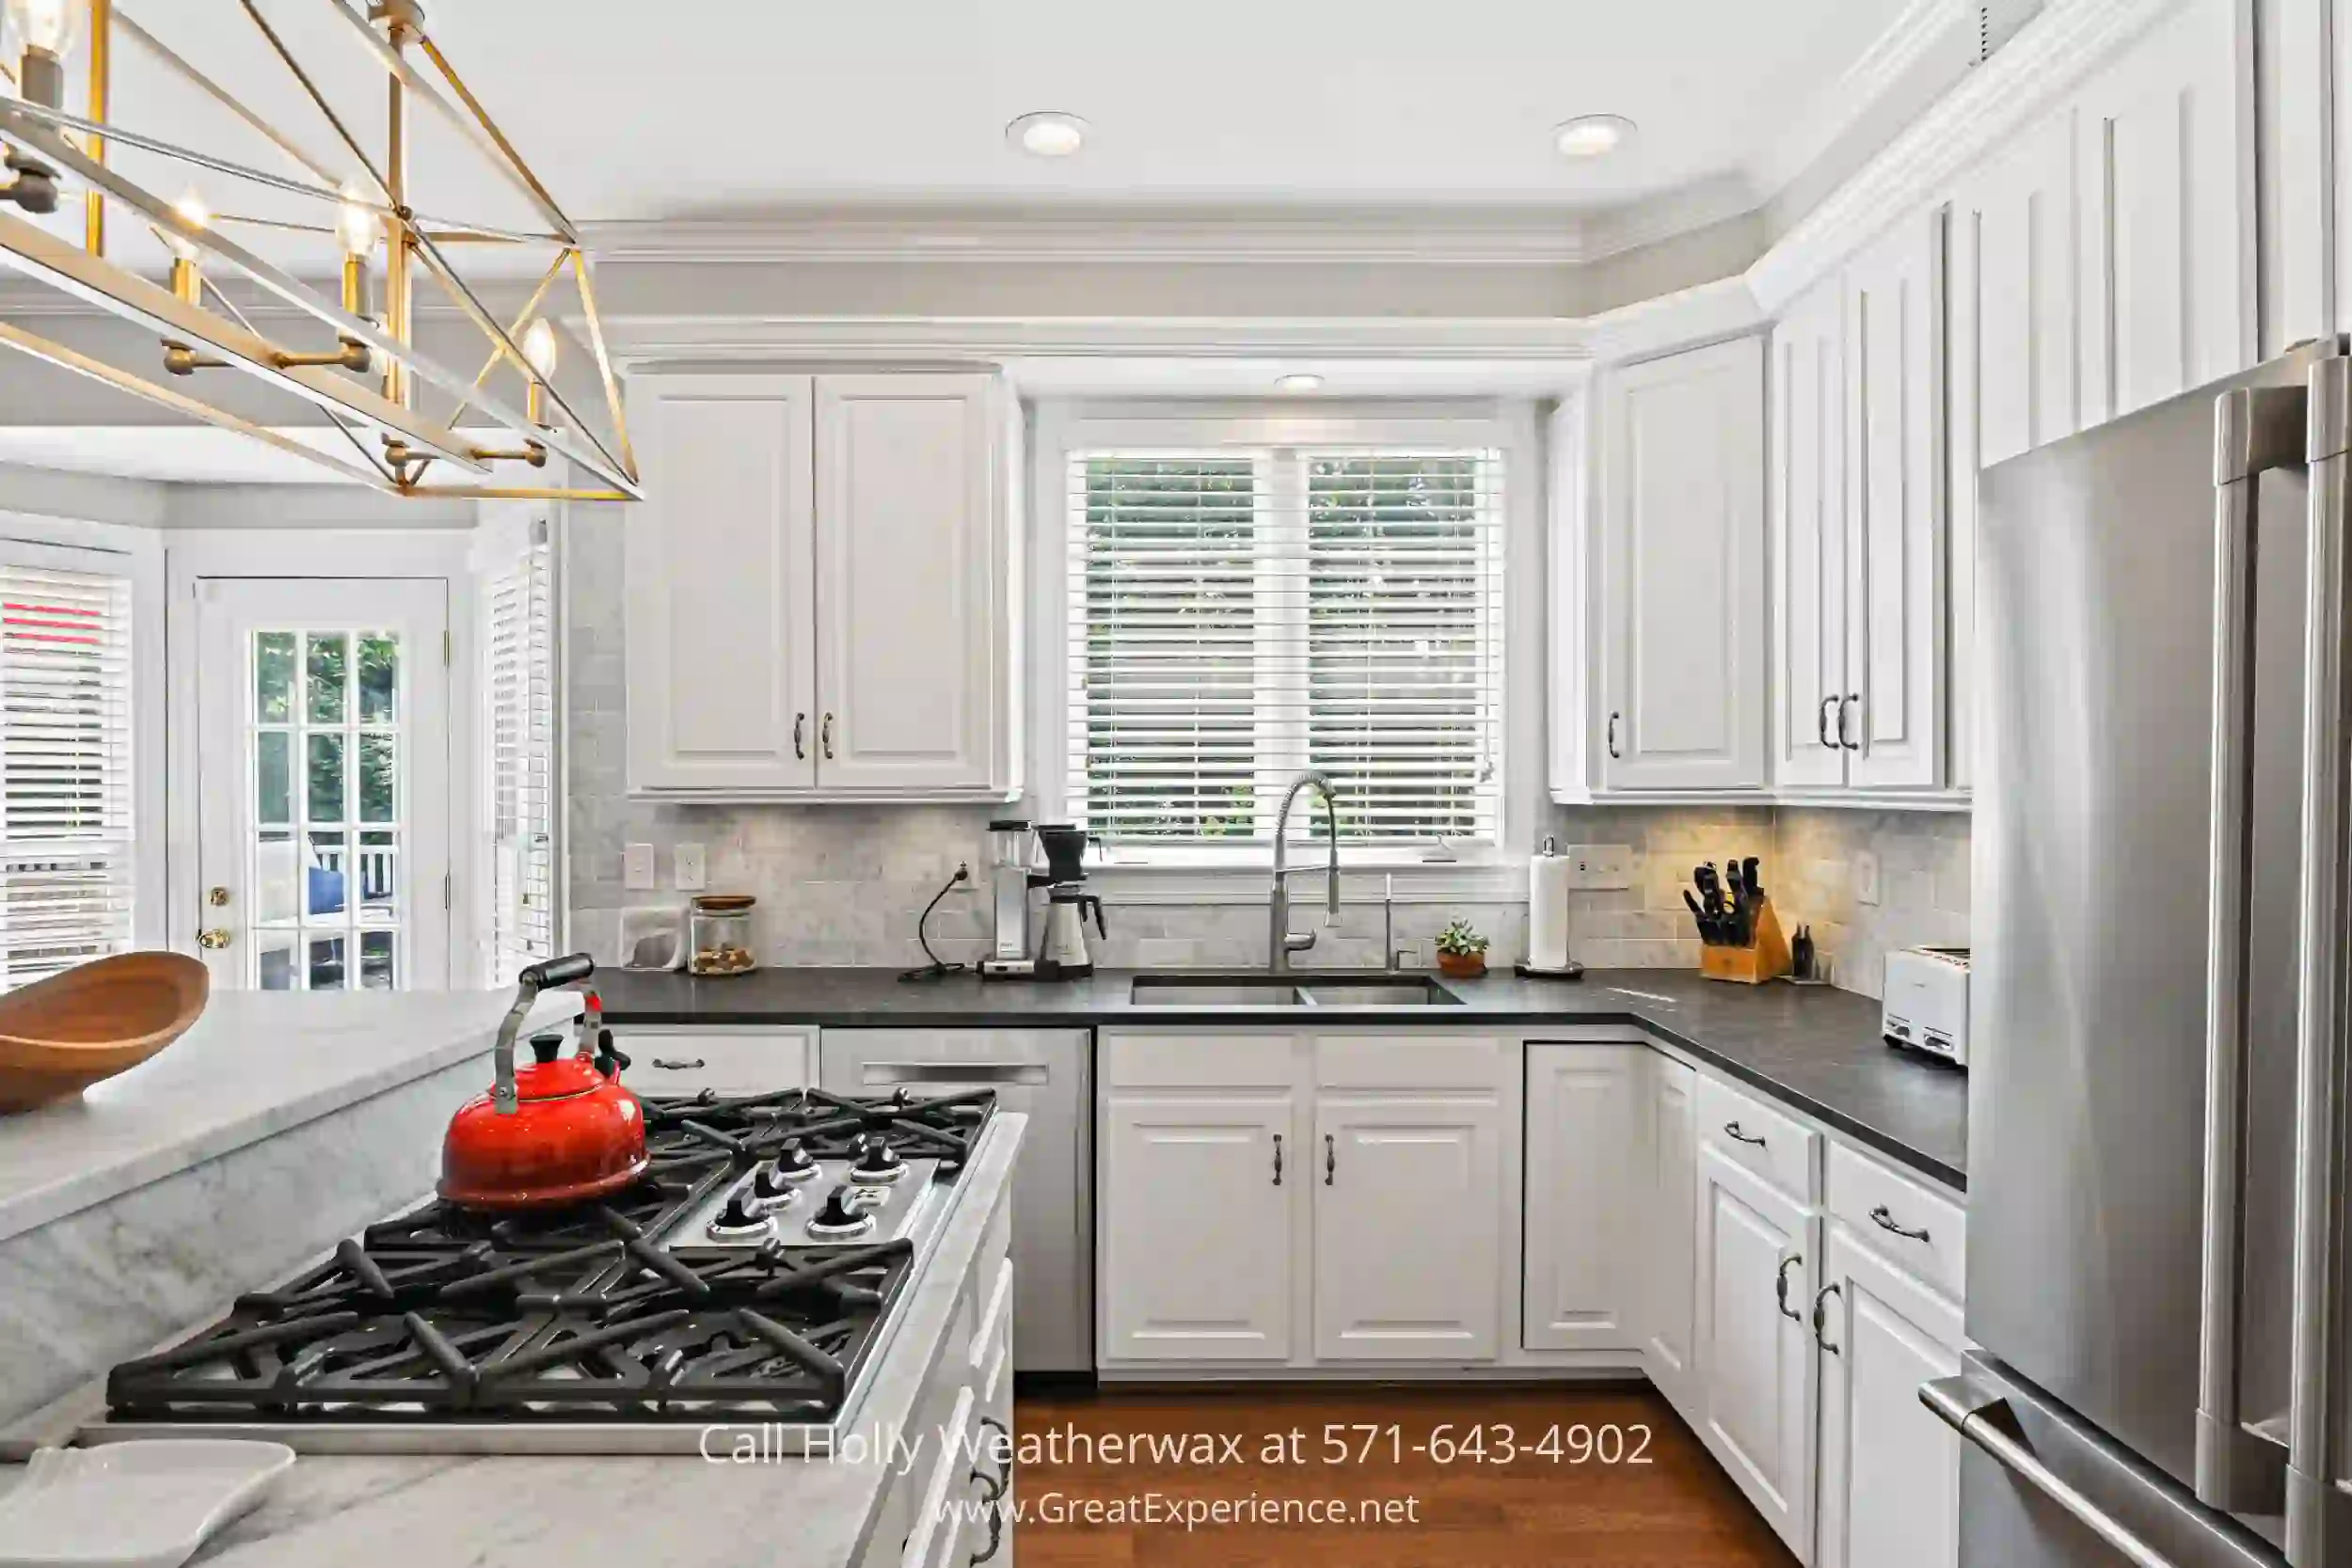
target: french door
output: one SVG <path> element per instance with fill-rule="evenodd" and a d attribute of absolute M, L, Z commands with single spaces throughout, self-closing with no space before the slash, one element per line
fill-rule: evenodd
<path fill-rule="evenodd" d="M 216 986 L 267 990 L 442 990 L 450 981 L 451 719 L 449 702 L 447 584 L 438 578 L 205 578 L 198 586 L 199 945 Z"/>

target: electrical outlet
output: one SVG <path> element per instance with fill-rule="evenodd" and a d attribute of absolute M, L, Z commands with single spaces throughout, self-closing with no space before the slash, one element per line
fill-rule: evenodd
<path fill-rule="evenodd" d="M 1881 868 L 1879 857 L 1874 851 L 1863 850 L 1856 853 L 1852 862 L 1852 877 L 1854 895 L 1858 903 L 1875 906 L 1881 902 Z"/>
<path fill-rule="evenodd" d="M 1619 890 L 1632 887 L 1632 851 L 1630 846 L 1614 844 L 1568 845 L 1564 852 L 1569 862 L 1568 885 L 1572 889 L 1594 890 Z"/>
<path fill-rule="evenodd" d="M 657 887 L 655 848 L 651 844 L 627 844 L 624 850 L 624 886 L 628 891 L 651 891 Z"/>
<path fill-rule="evenodd" d="M 707 847 L 701 843 L 679 843 L 674 847 L 674 886 L 677 891 L 699 892 L 707 886 Z"/>

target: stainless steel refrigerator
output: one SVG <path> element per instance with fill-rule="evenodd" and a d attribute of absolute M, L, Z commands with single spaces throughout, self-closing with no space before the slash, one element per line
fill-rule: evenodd
<path fill-rule="evenodd" d="M 1921 1397 L 1963 1433 L 1962 1556 L 1968 1568 L 2073 1564 L 2352 1566 L 2348 1497 L 2344 1085 L 2352 920 L 2347 886 L 2347 449 L 2352 449 L 2352 361 L 2329 342 L 1990 468 L 1981 476 L 1976 637 L 1980 676 L 1974 863 L 1972 1069 L 1966 1360 L 1963 1376 L 1928 1385 Z"/>

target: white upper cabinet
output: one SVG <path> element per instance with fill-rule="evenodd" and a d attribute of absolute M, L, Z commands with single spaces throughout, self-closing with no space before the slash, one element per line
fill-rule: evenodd
<path fill-rule="evenodd" d="M 2081 421 L 2076 172 L 2073 152 L 2077 115 L 2070 105 L 2045 119 L 1963 183 L 1953 201 L 1953 489 L 1957 499 L 1963 476 L 2073 433 Z"/>
<path fill-rule="evenodd" d="M 626 517 L 628 768 L 631 788 L 718 792 L 787 792 L 815 785 L 815 629 L 811 377 L 804 375 L 679 375 L 639 382 L 632 390 L 632 421 L 650 500 Z"/>
<path fill-rule="evenodd" d="M 1901 221 L 1848 264 L 1846 278 L 1847 467 L 1846 690 L 1831 722 L 1831 736 L 1848 751 L 1848 782 L 1858 786 L 1933 786 L 1943 783 L 1945 716 L 1944 257 L 1945 215 L 1940 208 Z"/>
<path fill-rule="evenodd" d="M 1612 372 L 1602 395 L 1600 574 L 1602 696 L 1596 724 L 1600 784 L 1610 789 L 1733 789 L 1761 787 L 1766 778 L 1764 425 L 1763 340 L 1746 337 Z"/>
<path fill-rule="evenodd" d="M 2120 416 L 2245 368 L 2255 360 L 2253 285 L 2254 193 L 2241 0 L 2188 0 L 2084 86 L 2074 99 L 2074 136 L 2080 207 L 2085 413 L 2090 422 Z"/>
<path fill-rule="evenodd" d="M 1779 614 L 1774 628 L 1780 679 L 1772 706 L 1772 757 L 1775 784 L 1821 787 L 1844 783 L 1847 754 L 1831 726 L 1846 692 L 1846 572 L 1844 305 L 1838 277 L 1818 284 L 1790 307 L 1772 339 L 1772 453 L 1771 498 Z"/>
<path fill-rule="evenodd" d="M 640 375 L 630 389 L 653 499 L 628 521 L 628 784 L 631 790 L 709 799 L 974 800 L 1006 798 L 1016 791 L 1017 555 L 1007 474 L 1011 444 L 1001 390 L 990 374 L 715 375 Z"/>
<path fill-rule="evenodd" d="M 1010 554 L 999 533 L 992 381 L 985 376 L 875 375 L 824 376 L 818 384 L 818 579 L 822 605 L 818 691 L 821 776 L 827 784 L 854 789 L 955 788 L 989 783 L 995 735 L 1009 720 L 1000 709 L 1010 693 L 1003 670 L 1011 649 L 1001 578 Z"/>

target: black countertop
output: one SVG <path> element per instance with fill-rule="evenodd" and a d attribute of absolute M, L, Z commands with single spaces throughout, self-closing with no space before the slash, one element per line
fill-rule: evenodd
<path fill-rule="evenodd" d="M 1545 1024 L 1633 1023 L 1883 1153 L 1957 1190 L 1965 1187 L 1967 1083 L 1964 1073 L 1888 1048 L 1881 1038 L 1879 1003 L 1832 989 L 1774 984 L 1755 988 L 1707 981 L 1685 970 L 1595 970 L 1577 983 L 1521 979 L 1500 972 L 1473 981 L 1444 980 L 1460 1006 L 1324 1008 L 1139 1005 L 1129 998 L 1133 972 L 1105 970 L 1071 983 L 980 982 L 967 974 L 930 982 L 903 983 L 889 970 L 781 968 L 719 979 L 603 969 L 596 978 L 610 1022 L 619 1024 L 800 1024 L 825 1027 L 1073 1027 L 1186 1024 L 1315 1026 L 1508 1024 L 1526 1034 Z"/>

